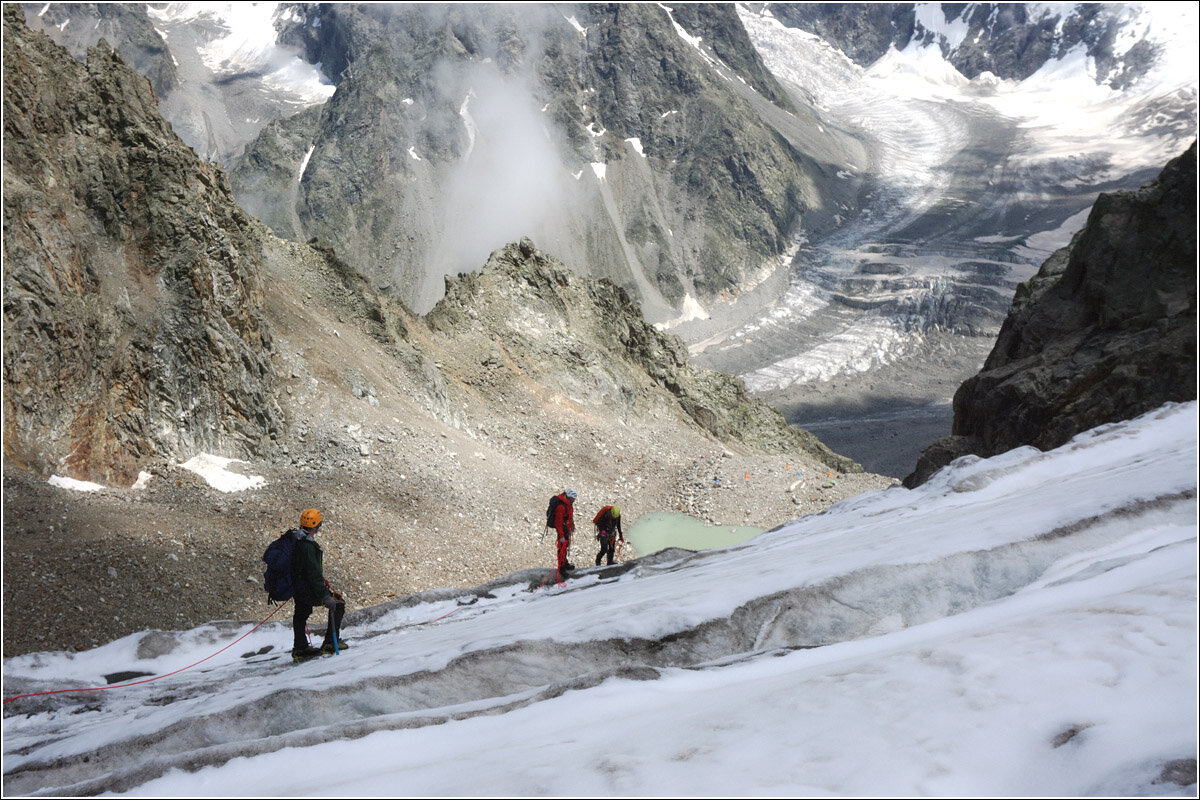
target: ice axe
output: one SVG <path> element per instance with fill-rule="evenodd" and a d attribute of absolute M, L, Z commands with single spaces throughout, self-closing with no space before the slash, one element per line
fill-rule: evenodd
<path fill-rule="evenodd" d="M 337 602 L 345 602 L 340 593 L 333 593 L 335 602 L 332 606 L 328 607 L 329 620 L 328 620 L 330 636 L 333 644 L 333 650 L 335 655 L 340 654 L 339 650 L 337 624 L 337 613 L 336 615 Z"/>

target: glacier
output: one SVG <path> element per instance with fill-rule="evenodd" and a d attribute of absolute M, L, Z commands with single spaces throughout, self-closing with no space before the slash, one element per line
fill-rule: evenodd
<path fill-rule="evenodd" d="M 670 549 L 627 563 L 587 569 L 560 585 L 544 567 L 514 573 L 472 590 L 435 590 L 347 614 L 343 653 L 293 665 L 287 620 L 217 621 L 189 631 L 145 631 L 88 651 L 26 654 L 3 661 L 5 795 L 266 796 L 526 795 L 657 796 L 946 796 L 1195 795 L 1197 740 L 1197 402 L 1167 405 L 1139 419 L 1095 428 L 1050 453 L 1024 447 L 990 459 L 961 458 L 915 491 L 897 487 L 864 494 L 731 547 L 699 551 Z"/>

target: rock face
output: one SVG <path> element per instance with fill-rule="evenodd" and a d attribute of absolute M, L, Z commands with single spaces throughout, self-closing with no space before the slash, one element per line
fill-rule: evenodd
<path fill-rule="evenodd" d="M 527 381 L 556 389 L 569 401 L 583 407 L 596 407 L 631 424 L 642 424 L 660 414 L 664 389 L 675 405 L 667 410 L 692 422 L 728 446 L 769 453 L 802 452 L 838 472 L 862 472 L 860 465 L 829 450 L 809 433 L 788 425 L 779 412 L 749 394 L 740 378 L 690 365 L 684 342 L 649 325 L 628 293 L 607 279 L 579 278 L 554 258 L 539 251 L 528 238 L 495 251 L 481 272 L 447 279 L 445 296 L 425 318 L 430 328 L 454 340 L 440 349 L 466 354 L 465 359 L 491 368 L 487 376 L 470 378 L 478 390 L 494 392 L 498 404 Z"/>
<path fill-rule="evenodd" d="M 287 429 L 278 398 L 277 356 L 264 309 L 263 269 L 307 281 L 318 272 L 333 276 L 336 314 L 361 320 L 378 342 L 391 350 L 434 416 L 454 424 L 446 380 L 479 380 L 475 375 L 443 375 L 409 336 L 409 326 L 427 324 L 363 277 L 356 264 L 327 245 L 297 245 L 281 241 L 238 207 L 222 169 L 198 159 L 159 116 L 151 87 L 102 42 L 80 63 L 43 35 L 25 27 L 18 7 L 7 6 L 5 20 L 5 448 L 12 462 L 34 471 L 128 485 L 145 463 L 205 452 L 236 456 L 259 453 Z M 749 395 L 739 379 L 689 366 L 683 343 L 648 326 L 629 292 L 606 279 L 580 278 L 525 240 L 494 253 L 484 274 L 447 280 L 450 297 L 431 312 L 427 325 L 466 351 L 504 347 L 504 358 L 522 364 L 523 374 L 542 374 L 566 396 L 611 398 L 606 409 L 635 422 L 647 407 L 659 411 L 666 395 L 676 415 L 730 446 L 779 453 L 802 449 L 838 471 L 861 471 Z"/>
<path fill-rule="evenodd" d="M 272 397 L 271 337 L 262 317 L 262 290 L 257 266 L 266 230 L 237 207 L 222 169 L 200 162 L 161 119 L 151 85 L 102 42 L 80 63 L 42 34 L 27 29 L 18 5 L 4 6 L 4 434 L 6 458 L 40 473 L 57 472 L 79 478 L 128 483 L 142 459 L 196 449 L 233 455 L 255 450 L 280 427 L 280 411 Z"/>
<path fill-rule="evenodd" d="M 120 3 L 24 3 L 25 19 L 31 29 L 53 34 L 52 38 L 65 47 L 79 60 L 85 60 L 88 50 L 102 37 L 136 71 L 146 76 L 159 99 L 166 98 L 179 84 L 179 76 L 168 46 L 147 15 L 144 4 Z"/>
<path fill-rule="evenodd" d="M 584 274 L 610 278 L 630 292 L 653 320 L 674 316 L 685 296 L 708 298 L 733 289 L 786 248 L 798 225 L 813 233 L 827 231 L 853 195 L 828 196 L 833 181 L 764 120 L 786 117 L 793 104 L 764 67 L 731 5 L 696 4 L 669 11 L 656 4 L 549 6 L 320 4 L 294 7 L 280 36 L 338 78 L 338 91 L 323 108 L 271 125 L 230 173 L 240 201 L 282 236 L 301 241 L 317 236 L 422 313 L 441 296 L 443 276 L 475 268 L 497 247 L 527 234 Z"/>
<path fill-rule="evenodd" d="M 932 445 L 904 484 L 915 487 L 957 456 L 972 454 L 988 457 L 1025 444 L 1048 450 L 1095 426 L 1132 418 L 1167 402 L 1195 400 L 1197 381 L 1196 144 L 1168 165 L 1156 180 L 1135 192 L 1102 194 L 1072 244 L 1050 257 L 1033 279 L 1020 286 L 993 350 L 979 375 L 965 382 L 955 395 L 953 435 Z"/>

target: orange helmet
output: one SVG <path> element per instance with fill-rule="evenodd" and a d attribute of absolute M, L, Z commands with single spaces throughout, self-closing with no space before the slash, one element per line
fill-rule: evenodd
<path fill-rule="evenodd" d="M 301 527 L 308 528 L 316 528 L 320 526 L 322 522 L 322 514 L 316 509 L 311 508 L 303 511 L 301 515 L 300 522 Z"/>

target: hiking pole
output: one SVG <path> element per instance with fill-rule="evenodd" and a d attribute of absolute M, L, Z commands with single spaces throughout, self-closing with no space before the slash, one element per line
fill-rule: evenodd
<path fill-rule="evenodd" d="M 335 655 L 339 654 L 336 607 L 336 602 L 337 598 L 335 596 L 335 603 L 334 607 L 329 609 L 329 624 Z"/>

